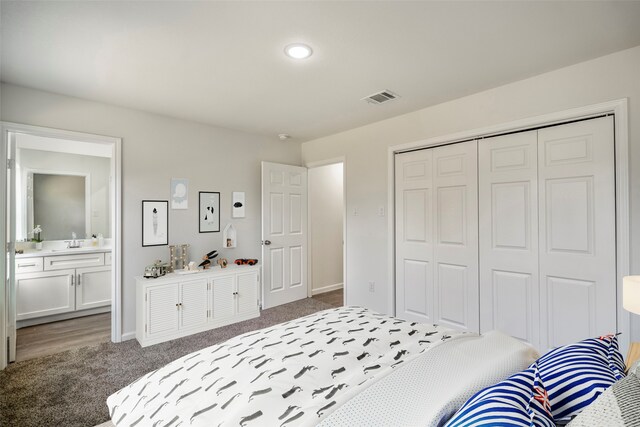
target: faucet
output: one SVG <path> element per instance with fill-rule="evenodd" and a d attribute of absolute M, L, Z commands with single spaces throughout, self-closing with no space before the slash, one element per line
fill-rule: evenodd
<path fill-rule="evenodd" d="M 76 240 L 77 236 L 78 235 L 74 232 L 72 232 L 72 240 L 70 241 L 66 241 L 67 245 L 67 248 L 80 248 L 81 246 L 81 242 Z"/>

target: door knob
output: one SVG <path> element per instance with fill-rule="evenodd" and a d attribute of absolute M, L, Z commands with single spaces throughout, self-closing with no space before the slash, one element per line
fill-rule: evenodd
<path fill-rule="evenodd" d="M 267 245 L 271 245 L 271 241 L 270 240 L 266 240 L 262 242 L 264 243 L 262 244 Z"/>

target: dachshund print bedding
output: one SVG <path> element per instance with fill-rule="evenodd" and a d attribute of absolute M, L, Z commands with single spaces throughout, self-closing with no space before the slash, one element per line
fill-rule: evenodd
<path fill-rule="evenodd" d="M 188 355 L 142 377 L 109 397 L 107 402 L 113 423 L 117 426 L 260 426 L 315 425 L 357 393 L 425 351 L 464 334 L 431 325 L 412 323 L 376 313 L 360 307 L 343 307 L 320 312 L 272 327 L 244 334 Z"/>

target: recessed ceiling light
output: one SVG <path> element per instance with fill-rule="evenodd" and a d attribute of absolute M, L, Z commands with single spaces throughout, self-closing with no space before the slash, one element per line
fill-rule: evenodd
<path fill-rule="evenodd" d="M 294 59 L 306 59 L 312 55 L 313 51 L 308 45 L 297 43 L 293 44 L 290 44 L 285 47 L 284 51 L 287 56 Z"/>

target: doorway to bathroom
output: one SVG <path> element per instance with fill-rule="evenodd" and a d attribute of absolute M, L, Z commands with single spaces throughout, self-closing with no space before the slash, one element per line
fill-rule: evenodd
<path fill-rule="evenodd" d="M 347 300 L 346 274 L 345 251 L 345 198 L 344 159 L 336 159 L 325 162 L 315 163 L 308 165 L 308 225 L 309 268 L 308 295 L 318 300 L 335 307 L 344 305 Z"/>
<path fill-rule="evenodd" d="M 3 135 L 8 161 L 6 197 L 7 250 L 4 290 L 4 307 L 6 311 L 7 362 L 20 361 L 102 342 L 120 342 L 120 201 L 120 139 L 30 126 L 3 124 Z"/>

